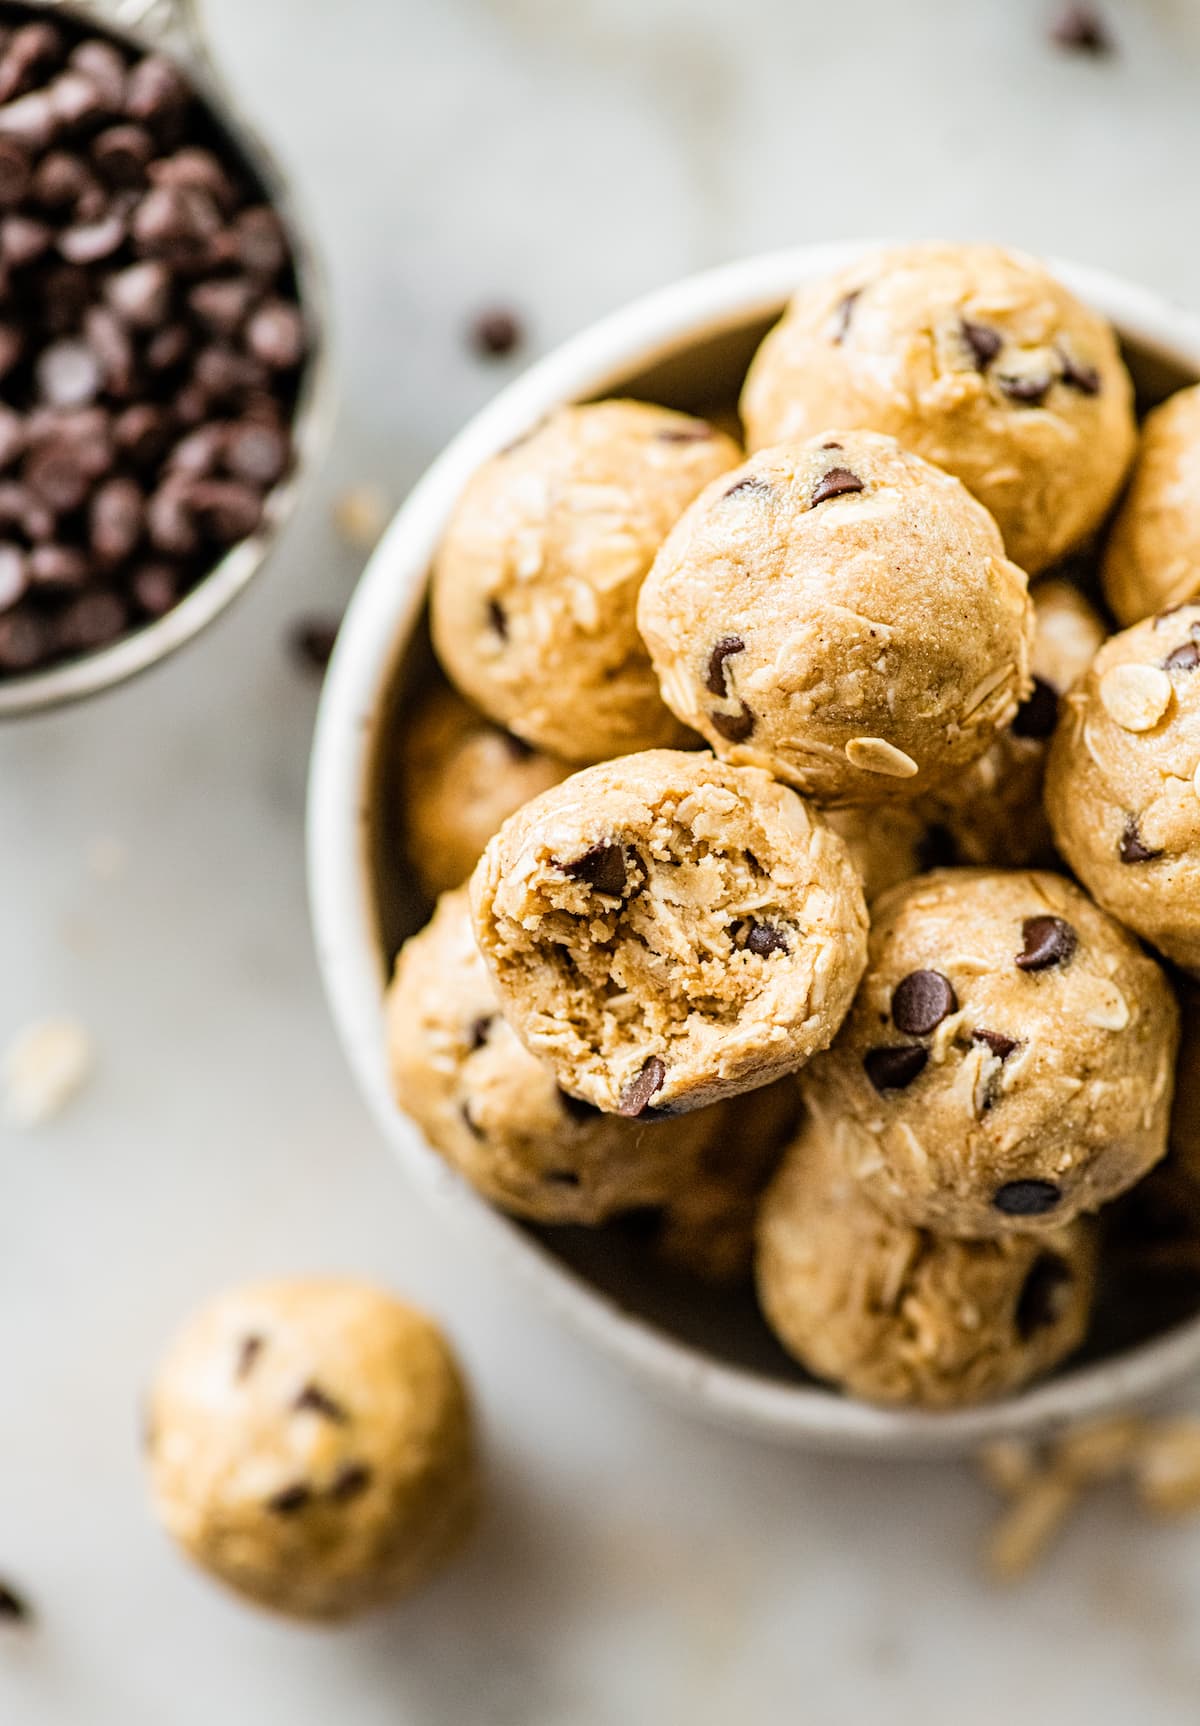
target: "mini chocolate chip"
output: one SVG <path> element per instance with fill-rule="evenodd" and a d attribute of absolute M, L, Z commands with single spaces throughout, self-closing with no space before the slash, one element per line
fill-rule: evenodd
<path fill-rule="evenodd" d="M 1076 361 L 1066 352 L 1059 350 L 1059 357 L 1062 368 L 1061 380 L 1064 385 L 1090 397 L 1096 396 L 1101 392 L 1102 381 L 1098 369 L 1090 364 Z"/>
<path fill-rule="evenodd" d="M 478 355 L 489 358 L 507 357 L 516 351 L 522 343 L 524 334 L 521 322 L 515 312 L 505 308 L 496 307 L 485 310 L 474 318 L 470 327 L 470 343 Z"/>
<path fill-rule="evenodd" d="M 694 426 L 679 428 L 666 428 L 656 433 L 656 441 L 671 444 L 687 445 L 710 441 L 714 435 L 713 428 L 705 422 L 699 420 Z"/>
<path fill-rule="evenodd" d="M 332 618 L 313 615 L 295 620 L 288 632 L 288 644 L 295 660 L 308 670 L 324 671 L 332 655 L 340 622 Z"/>
<path fill-rule="evenodd" d="M 734 744 L 743 741 L 751 735 L 755 727 L 755 717 L 750 708 L 742 700 L 739 713 L 732 715 L 724 714 L 718 711 L 710 711 L 709 716 L 710 722 L 721 737 Z"/>
<path fill-rule="evenodd" d="M 1069 4 L 1051 26 L 1050 37 L 1055 45 L 1069 52 L 1084 53 L 1099 57 L 1109 55 L 1114 49 L 1113 38 L 1103 18 L 1092 6 L 1084 4 Z"/>
<path fill-rule="evenodd" d="M 507 615 L 503 607 L 497 599 L 493 598 L 488 601 L 487 608 L 487 616 L 489 625 L 492 631 L 503 641 L 508 640 L 508 624 Z"/>
<path fill-rule="evenodd" d="M 1054 687 L 1047 681 L 1035 675 L 1031 694 L 1019 708 L 1013 720 L 1011 729 L 1015 735 L 1024 738 L 1042 740 L 1052 735 L 1056 727 L 1059 707 L 1059 696 Z"/>
<path fill-rule="evenodd" d="M 16 1622 L 28 1622 L 32 1617 L 32 1613 L 27 1601 L 10 1583 L 0 1580 L 0 1619 Z"/>
<path fill-rule="evenodd" d="M 274 1513 L 284 1516 L 289 1516 L 302 1510 L 310 1504 L 313 1495 L 310 1487 L 302 1482 L 297 1482 L 282 1489 L 267 1500 L 267 1508 Z"/>
<path fill-rule="evenodd" d="M 1177 648 L 1162 661 L 1163 668 L 1169 671 L 1193 671 L 1200 663 L 1200 648 L 1195 641 L 1190 641 Z"/>
<path fill-rule="evenodd" d="M 998 375 L 997 380 L 999 389 L 1004 396 L 1018 404 L 1035 406 L 1041 403 L 1050 389 L 1054 380 L 1047 372 L 1029 375 L 1019 376 Z"/>
<path fill-rule="evenodd" d="M 292 1406 L 295 1411 L 310 1411 L 318 1414 L 335 1424 L 348 1425 L 349 1417 L 344 1407 L 331 1397 L 317 1384 L 311 1381 L 304 1386 L 295 1399 Z"/>
<path fill-rule="evenodd" d="M 765 959 L 775 952 L 790 952 L 786 931 L 775 924 L 750 917 L 732 924 L 730 933 L 736 947 Z"/>
<path fill-rule="evenodd" d="M 547 1184 L 570 1188 L 578 1188 L 581 1184 L 581 1178 L 577 1172 L 565 1169 L 553 1169 L 544 1172 L 542 1178 Z"/>
<path fill-rule="evenodd" d="M 1049 915 L 1040 915 L 1025 919 L 1022 925 L 1023 950 L 1015 958 L 1016 967 L 1024 971 L 1040 971 L 1068 963 L 1077 948 L 1078 938 L 1075 929 L 1063 919 Z"/>
<path fill-rule="evenodd" d="M 488 1040 L 491 1028 L 495 1021 L 495 1014 L 477 1017 L 470 1028 L 469 1048 L 473 1053 L 484 1046 Z"/>
<path fill-rule="evenodd" d="M 834 450 L 842 450 L 844 446 L 839 442 L 832 440 L 824 442 L 820 447 L 823 450 L 829 451 Z"/>
<path fill-rule="evenodd" d="M 1134 864 L 1154 860 L 1163 855 L 1162 849 L 1148 848 L 1142 840 L 1138 818 L 1131 814 L 1127 816 L 1118 847 L 1119 860 L 1124 864 Z"/>
<path fill-rule="evenodd" d="M 235 1378 L 240 1381 L 247 1377 L 253 1368 L 265 1345 L 265 1337 L 251 1332 L 243 1338 L 240 1344 L 235 1372 Z"/>
<path fill-rule="evenodd" d="M 1018 1041 L 1003 1034 L 983 1028 L 976 1028 L 971 1036 L 973 1041 L 983 1043 L 1002 1062 L 1019 1047 Z"/>
<path fill-rule="evenodd" d="M 1019 1216 L 1037 1216 L 1047 1214 L 1056 1208 L 1062 1196 L 1059 1188 L 1051 1182 L 1037 1179 L 1011 1181 L 1003 1185 L 995 1192 L 992 1202 L 994 1207 L 1006 1215 Z"/>
<path fill-rule="evenodd" d="M 773 488 L 768 483 L 751 475 L 736 482 L 726 490 L 722 497 L 726 499 L 745 493 L 769 494 Z"/>
<path fill-rule="evenodd" d="M 863 492 L 865 488 L 862 480 L 849 470 L 843 467 L 836 467 L 829 470 L 814 489 L 810 501 L 811 507 L 815 507 L 824 502 L 840 496 Z"/>
<path fill-rule="evenodd" d="M 879 1046 L 867 1051 L 863 1057 L 863 1066 L 872 1085 L 879 1092 L 904 1089 L 918 1077 L 925 1067 L 928 1059 L 928 1051 L 920 1045 Z"/>
<path fill-rule="evenodd" d="M 725 663 L 727 659 L 745 650 L 745 642 L 739 635 L 726 635 L 717 640 L 710 653 L 705 681 L 706 688 L 717 697 L 727 697 L 730 693 Z"/>
<path fill-rule="evenodd" d="M 666 1069 L 663 1062 L 656 1056 L 651 1056 L 646 1061 L 639 1072 L 625 1087 L 620 1096 L 617 1112 L 623 1117 L 636 1118 L 644 1112 L 665 1081 Z"/>
<path fill-rule="evenodd" d="M 1057 1254 L 1043 1253 L 1036 1259 L 1027 1275 L 1018 1298 L 1015 1315 L 1017 1331 L 1022 1341 L 1027 1341 L 1039 1331 L 1054 1326 L 1064 1314 L 1066 1298 L 1073 1280 L 1069 1264 Z"/>
<path fill-rule="evenodd" d="M 566 1091 L 558 1086 L 560 1104 L 564 1112 L 571 1118 L 577 1121 L 587 1121 L 595 1118 L 602 1113 L 595 1105 Z"/>
<path fill-rule="evenodd" d="M 988 326 L 962 317 L 960 321 L 961 334 L 972 355 L 977 371 L 985 372 L 998 355 L 1003 345 L 1003 338 L 999 332 Z"/>
<path fill-rule="evenodd" d="M 617 844 L 600 843 L 593 846 L 579 858 L 559 866 L 563 872 L 590 885 L 596 892 L 615 897 L 623 897 L 627 879 L 627 863 L 625 849 Z"/>
<path fill-rule="evenodd" d="M 356 1498 L 369 1487 L 372 1477 L 371 1472 L 366 1465 L 359 1463 L 347 1463 L 338 1472 L 328 1490 L 328 1497 L 335 1502 L 344 1503 Z"/>
<path fill-rule="evenodd" d="M 958 1009 L 957 995 L 949 980 L 938 971 L 922 969 L 909 973 L 897 985 L 892 995 L 891 1008 L 892 1019 L 898 1030 L 907 1035 L 923 1036 L 929 1034 L 947 1017 Z"/>
<path fill-rule="evenodd" d="M 839 303 L 836 309 L 832 339 L 834 345 L 841 345 L 844 341 L 849 329 L 855 306 L 863 290 L 859 289 L 847 293 Z"/>

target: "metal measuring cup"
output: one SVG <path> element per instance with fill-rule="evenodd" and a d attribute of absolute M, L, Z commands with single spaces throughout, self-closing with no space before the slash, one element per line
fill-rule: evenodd
<path fill-rule="evenodd" d="M 201 26 L 197 0 L 23 0 L 31 15 L 57 12 L 139 51 L 170 55 L 233 149 L 244 161 L 282 221 L 292 254 L 299 303 L 306 323 L 308 345 L 291 424 L 293 459 L 288 473 L 269 493 L 255 534 L 233 546 L 170 611 L 104 647 L 71 660 L 0 680 L 0 718 L 37 712 L 101 692 L 156 664 L 199 633 L 245 588 L 262 565 L 296 503 L 301 484 L 323 445 L 332 412 L 325 333 L 328 323 L 324 280 L 295 198 L 273 156 L 241 114 L 213 64 Z"/>

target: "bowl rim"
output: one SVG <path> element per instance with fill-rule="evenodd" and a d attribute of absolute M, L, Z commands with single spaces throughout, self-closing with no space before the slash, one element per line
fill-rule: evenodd
<path fill-rule="evenodd" d="M 813 1449 L 920 1457 L 962 1453 L 995 1438 L 1031 1434 L 1150 1398 L 1200 1366 L 1200 1314 L 1139 1345 L 989 1404 L 943 1412 L 877 1407 L 817 1385 L 790 1385 L 708 1356 L 619 1305 L 483 1198 L 448 1167 L 392 1102 L 386 1067 L 382 999 L 385 977 L 367 852 L 369 776 L 395 665 L 420 614 L 433 553 L 449 513 L 474 469 L 563 403 L 598 396 L 688 345 L 778 313 L 799 284 L 851 262 L 880 242 L 862 241 L 804 246 L 760 255 L 684 278 L 605 316 L 531 366 L 473 417 L 428 469 L 393 520 L 360 579 L 341 628 L 320 701 L 310 770 L 307 833 L 310 902 L 319 968 L 346 1055 L 375 1120 L 416 1186 L 575 1329 L 670 1401 L 719 1424 Z M 1103 271 L 1050 258 L 1053 272 L 1143 350 L 1200 375 L 1200 319 L 1155 293 Z"/>

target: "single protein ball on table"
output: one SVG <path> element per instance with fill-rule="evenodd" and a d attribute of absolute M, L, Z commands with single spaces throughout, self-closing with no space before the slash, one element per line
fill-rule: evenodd
<path fill-rule="evenodd" d="M 868 906 L 883 892 L 927 868 L 926 854 L 930 840 L 928 823 L 918 811 L 907 805 L 894 804 L 827 809 L 824 813 L 827 823 L 844 841 L 853 864 L 862 880 Z"/>
<path fill-rule="evenodd" d="M 551 1063 L 563 1088 L 607 1111 L 637 1117 L 650 1108 L 675 1113 L 755 1088 L 795 1070 L 831 1040 L 849 1007 L 864 962 L 866 915 L 861 885 L 841 841 L 799 797 L 758 770 L 731 766 L 704 754 L 650 751 L 586 769 L 527 805 L 491 841 L 470 883 L 476 933 L 507 1016 L 528 1047 Z"/>
<path fill-rule="evenodd" d="M 882 431 L 959 478 L 997 519 L 1009 556 L 1033 575 L 1057 562 L 1097 531 L 1116 495 L 1134 451 L 1133 390 L 1113 330 L 1033 258 L 987 245 L 924 243 L 871 253 L 837 274 L 803 286 L 759 350 L 747 377 L 741 404 L 749 448 L 756 449 L 837 425 Z"/>
<path fill-rule="evenodd" d="M 481 1194 L 508 1212 L 545 1224 L 596 1224 L 628 1209 L 665 1203 L 689 1176 L 714 1129 L 711 1111 L 696 1111 L 674 1119 L 634 1121 L 603 1113 L 559 1088 L 552 1067 L 526 1049 L 504 1018 L 492 979 L 476 945 L 465 887 L 442 896 L 431 922 L 401 949 L 386 1005 L 388 1056 L 396 1101 L 419 1124 L 430 1144 Z"/>
<path fill-rule="evenodd" d="M 182 1329 L 162 1362 L 150 1396 L 147 1439 L 150 1486 L 158 1518 L 191 1559 L 250 1600 L 288 1614 L 313 1619 L 344 1618 L 405 1595 L 437 1571 L 459 1545 L 473 1522 L 478 1493 L 473 1423 L 463 1380 L 444 1335 L 426 1316 L 377 1289 L 352 1282 L 314 1279 L 262 1283 L 233 1290 L 212 1301 Z"/>
<path fill-rule="evenodd" d="M 1199 601 L 1146 620 L 1109 639 L 1066 700 L 1047 766 L 1046 806 L 1059 850 L 1100 905 L 1186 970 L 1200 971 L 1200 605 Z"/>
<path fill-rule="evenodd" d="M 921 807 L 926 820 L 946 832 L 954 858 L 968 864 L 1021 867 L 1048 862 L 1052 858 L 1053 840 L 1043 801 L 1044 775 L 1050 740 L 1057 724 L 1061 698 L 1087 669 L 1106 637 L 1105 623 L 1085 596 L 1068 582 L 1047 577 L 1030 591 L 1035 611 L 1035 634 L 1031 658 L 1033 689 L 1008 728 L 970 769 L 944 786 Z"/>
<path fill-rule="evenodd" d="M 851 1173 L 852 1158 L 838 1142 L 844 1123 L 817 1116 L 806 1121 L 762 1202 L 757 1235 L 756 1271 L 760 1302 L 767 1322 L 785 1348 L 811 1372 L 870 1402 L 944 1408 L 967 1405 L 1012 1392 L 1049 1371 L 1081 1345 L 1088 1326 L 1097 1278 L 1095 1225 L 1081 1219 L 1038 1235 L 1009 1235 L 1001 1239 L 957 1240 L 892 1220 L 872 1202 Z"/>
<path fill-rule="evenodd" d="M 866 1192 L 898 1220 L 956 1235 L 981 1237 L 1050 1228 L 1110 1201 L 1142 1177 L 1165 1153 L 1178 1029 L 1177 1008 L 1165 976 L 1134 939 L 1065 878 L 1052 873 L 940 870 L 894 889 L 873 905 L 869 964 L 851 1013 L 834 1045 L 805 1069 L 803 1090 L 822 1115 L 844 1117 L 843 1145 Z"/>
<path fill-rule="evenodd" d="M 683 510 L 708 482 L 740 461 L 738 445 L 705 422 L 666 409 L 630 401 L 609 401 L 561 409 L 523 441 L 489 461 L 471 480 L 451 519 L 434 566 L 431 599 L 434 644 L 453 682 L 487 714 L 540 750 L 575 763 L 592 762 L 650 746 L 682 744 L 687 734 L 664 705 L 636 624 L 637 594 L 658 548 Z"/>
<path fill-rule="evenodd" d="M 1175 393 L 1147 416 L 1128 488 L 1106 543 L 1100 574 L 1105 598 L 1121 626 L 1127 626 L 1200 593 L 1200 385 Z"/>
<path fill-rule="evenodd" d="M 642 589 L 637 616 L 669 706 L 728 760 L 762 767 L 823 802 L 912 801 L 982 755 L 1029 691 L 1028 660 L 1034 620 L 1024 573 L 1006 559 L 996 524 L 958 482 L 875 432 L 831 432 L 764 451 L 705 490 L 667 538 Z"/>
<path fill-rule="evenodd" d="M 564 779 L 572 770 L 493 724 L 446 685 L 432 688 L 402 723 L 399 745 L 399 773 L 407 856 L 426 895 L 432 899 L 467 880 L 486 843 L 505 819 L 532 797 Z"/>

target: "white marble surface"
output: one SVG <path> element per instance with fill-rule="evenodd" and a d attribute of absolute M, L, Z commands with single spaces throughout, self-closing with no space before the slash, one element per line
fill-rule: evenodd
<path fill-rule="evenodd" d="M 327 526 L 326 500 L 347 479 L 378 478 L 396 495 L 507 370 L 481 367 L 459 341 L 469 310 L 497 298 L 525 308 L 538 350 L 648 285 L 755 248 L 871 232 L 993 236 L 1121 269 L 1200 307 L 1189 168 L 1200 145 L 1200 13 L 1186 0 L 1108 0 L 1124 52 L 1110 63 L 1064 59 L 1045 46 L 1042 0 L 860 0 L 854 7 L 779 0 L 208 0 L 212 32 L 228 70 L 302 180 L 333 264 L 345 405 L 337 450 L 289 542 L 250 597 L 179 662 L 94 707 L 0 732 L 0 1040 L 44 1010 L 80 1013 L 100 1045 L 97 1081 L 69 1114 L 37 1135 L 0 1131 L 0 1570 L 26 1589 L 40 1612 L 32 1633 L 0 1633 L 0 1720 L 7 1726 L 625 1726 L 629 1722 L 944 1722 L 1194 1726 L 1199 1691 L 1200 1527 L 1150 1528 L 1118 1498 L 1091 1503 L 1038 1577 L 1007 1596 L 978 1580 L 974 1552 L 992 1505 L 967 1471 L 873 1466 L 791 1456 L 695 1427 L 656 1407 L 549 1322 L 419 1207 L 375 1139 L 336 1050 L 309 954 L 301 851 L 304 770 L 315 694 L 280 651 L 284 621 L 305 604 L 340 605 L 356 569 Z M 229 1279 L 310 1268 L 353 1270 L 390 1280 L 445 1315 L 478 1382 L 493 1456 L 492 1513 L 465 1563 L 412 1606 L 357 1630 L 307 1634 L 244 1611 L 177 1562 L 144 1514 L 136 1446 L 137 1397 L 162 1338 L 189 1305 Z M 90 842 L 108 834 L 128 850 L 125 873 L 103 881 L 88 868 Z"/>

